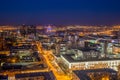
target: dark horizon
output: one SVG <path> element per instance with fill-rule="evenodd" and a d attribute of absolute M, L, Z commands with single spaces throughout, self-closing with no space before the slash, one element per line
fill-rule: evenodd
<path fill-rule="evenodd" d="M 93 1 L 87 0 L 58 0 L 60 1 L 54 0 L 10 0 L 12 1 L 6 0 L 1 0 L 0 3 L 0 25 L 19 25 L 23 24 L 34 25 L 46 25 L 50 24 L 57 25 L 108 25 L 106 26 L 119 25 L 120 23 L 120 4 L 119 6 L 120 1 L 118 0 L 103 0 L 105 1 L 99 0 L 100 1 L 92 0 Z"/>

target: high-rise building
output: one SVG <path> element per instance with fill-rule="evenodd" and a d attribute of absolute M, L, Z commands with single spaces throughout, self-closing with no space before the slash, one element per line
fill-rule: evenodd
<path fill-rule="evenodd" d="M 30 25 L 31 26 L 24 25 L 20 27 L 20 31 L 21 35 L 26 36 L 24 35 L 34 34 L 36 37 L 36 26 Z"/>

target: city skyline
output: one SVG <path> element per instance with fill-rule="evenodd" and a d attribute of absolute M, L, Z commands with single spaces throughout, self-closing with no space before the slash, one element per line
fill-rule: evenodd
<path fill-rule="evenodd" d="M 39 0 L 33 1 L 35 0 L 25 0 L 27 1 L 19 0 L 21 1 L 11 0 L 13 1 L 3 0 L 5 1 L 0 1 L 0 25 L 12 25 L 27 24 L 40 25 L 40 24 L 44 25 L 48 24 L 63 25 L 119 25 L 120 23 L 120 15 L 119 17 L 120 12 L 119 8 L 120 8 L 119 2 L 120 2 L 119 0 L 113 1 L 115 0 L 107 0 L 101 1 L 91 0 L 93 1 L 85 0 L 58 0 L 60 1 L 52 0 L 44 0 L 44 1 Z"/>

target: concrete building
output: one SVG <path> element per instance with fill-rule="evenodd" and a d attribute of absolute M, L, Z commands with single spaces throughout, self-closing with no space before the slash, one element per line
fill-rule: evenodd
<path fill-rule="evenodd" d="M 56 55 L 65 54 L 67 51 L 67 46 L 66 41 L 64 41 L 56 43 L 55 52 Z"/>
<path fill-rule="evenodd" d="M 38 72 L 36 73 L 31 73 L 17 74 L 15 75 L 15 79 L 18 80 L 56 80 L 55 77 L 52 72 Z"/>
<path fill-rule="evenodd" d="M 93 69 L 106 68 L 110 68 L 115 70 L 119 70 L 117 68 L 118 65 L 120 65 L 120 58 L 110 58 L 112 59 L 108 58 L 102 58 L 98 59 L 100 58 L 96 59 L 92 58 L 86 59 L 81 58 L 77 57 L 79 58 L 74 58 L 75 55 L 73 54 L 63 54 L 65 55 L 61 55 L 62 62 L 64 67 L 68 70 L 78 70 Z"/>
<path fill-rule="evenodd" d="M 0 80 L 56 80 L 55 76 L 54 76 L 53 72 L 49 71 L 51 72 L 39 72 L 25 73 L 15 74 L 15 76 L 1 75 L 0 76 Z"/>
<path fill-rule="evenodd" d="M 92 69 L 88 70 L 90 69 L 86 70 L 79 70 L 73 71 L 72 77 L 74 78 L 71 80 L 117 80 L 117 72 L 111 69 L 107 68 L 103 68 L 101 69 Z"/>

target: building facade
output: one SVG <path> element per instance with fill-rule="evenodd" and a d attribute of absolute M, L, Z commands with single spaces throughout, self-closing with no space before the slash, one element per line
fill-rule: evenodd
<path fill-rule="evenodd" d="M 83 60 L 79 61 L 74 61 L 76 60 L 70 61 L 69 59 L 62 55 L 61 58 L 65 67 L 70 70 L 79 70 L 92 69 L 105 68 L 110 68 L 115 70 L 119 70 L 117 68 L 119 64 L 120 66 L 120 59 L 110 59 L 112 60 L 108 59 L 104 59 L 102 60 L 103 59 L 99 60 L 95 61 L 97 60 L 93 60 L 89 61 L 89 60 L 84 61 L 86 60 L 82 61 Z"/>

